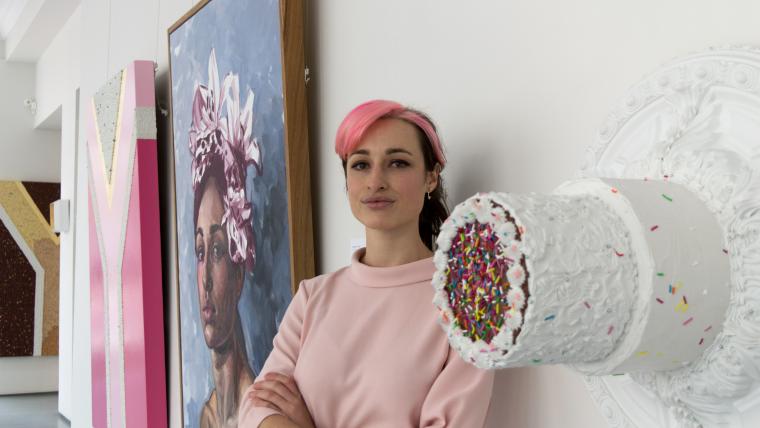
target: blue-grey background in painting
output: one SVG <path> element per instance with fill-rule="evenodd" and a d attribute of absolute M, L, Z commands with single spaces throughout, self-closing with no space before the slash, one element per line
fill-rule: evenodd
<path fill-rule="evenodd" d="M 191 156 L 188 146 L 195 83 L 208 84 L 208 66 L 211 49 L 215 49 L 220 81 L 230 72 L 239 75 L 241 104 L 245 102 L 249 88 L 254 91 L 253 118 L 253 136 L 258 139 L 262 157 L 263 175 L 255 176 L 253 167 L 248 167 L 247 194 L 253 205 L 253 226 L 255 241 L 256 265 L 253 273 L 247 275 L 239 307 L 250 365 L 255 374 L 259 372 L 272 347 L 272 340 L 291 298 L 291 282 L 284 139 L 284 122 L 278 0 L 213 0 L 170 35 L 170 48 L 178 242 L 180 326 L 181 330 L 183 406 L 185 426 L 196 427 L 202 407 L 213 388 L 210 367 L 210 353 L 202 335 L 196 276 L 193 224 L 193 192 L 191 182 Z"/>

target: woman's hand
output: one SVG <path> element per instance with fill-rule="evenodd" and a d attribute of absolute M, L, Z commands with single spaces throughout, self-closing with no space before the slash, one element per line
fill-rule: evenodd
<path fill-rule="evenodd" d="M 314 423 L 298 388 L 293 378 L 277 373 L 267 373 L 262 380 L 253 383 L 252 401 L 255 406 L 262 407 L 267 407 L 281 412 L 301 428 L 314 428 Z"/>

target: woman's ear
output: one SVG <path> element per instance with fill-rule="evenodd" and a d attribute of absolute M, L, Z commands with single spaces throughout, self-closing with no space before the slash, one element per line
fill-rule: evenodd
<path fill-rule="evenodd" d="M 440 164 L 437 162 L 432 171 L 427 171 L 426 176 L 427 174 L 426 181 L 426 187 L 431 194 L 438 186 L 441 169 Z"/>

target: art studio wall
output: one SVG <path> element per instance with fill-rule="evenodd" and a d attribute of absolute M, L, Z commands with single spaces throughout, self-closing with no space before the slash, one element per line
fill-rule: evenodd
<path fill-rule="evenodd" d="M 323 2 L 311 2 L 310 31 L 311 101 L 310 105 L 314 186 L 320 191 L 314 210 L 319 272 L 331 271 L 347 263 L 351 239 L 362 236 L 362 228 L 352 217 L 346 200 L 342 173 L 331 146 L 338 124 L 348 110 L 363 100 L 378 97 L 397 99 L 427 111 L 438 122 L 450 162 L 444 174 L 451 202 L 456 203 L 478 191 L 547 192 L 580 169 L 584 148 L 592 142 L 608 111 L 618 102 L 628 87 L 660 64 L 678 56 L 714 45 L 749 43 L 760 47 L 760 30 L 746 14 L 759 12 L 758 5 L 747 1 L 731 1 L 718 5 L 704 1 L 613 3 L 598 0 L 564 3 L 543 0 L 536 2 L 480 2 L 463 4 L 455 1 Z M 601 427 L 608 426 L 586 392 L 581 377 L 568 369 L 555 367 L 513 369 L 498 373 L 488 426 Z"/>
<path fill-rule="evenodd" d="M 315 199 L 315 226 L 319 272 L 331 271 L 348 262 L 351 239 L 363 237 L 362 227 L 352 218 L 345 194 L 343 175 L 331 145 L 339 122 L 349 109 L 367 99 L 379 97 L 396 99 L 427 111 L 439 125 L 449 164 L 443 174 L 451 202 L 457 203 L 479 191 L 546 192 L 575 175 L 581 165 L 584 150 L 594 139 L 608 113 L 630 86 L 659 65 L 678 56 L 717 45 L 742 44 L 760 45 L 760 29 L 751 16 L 760 12 L 759 4 L 742 0 L 722 2 L 676 0 L 672 1 L 606 2 L 602 0 L 559 2 L 546 0 L 462 2 L 428 0 L 409 2 L 393 0 L 384 2 L 311 1 L 310 32 L 310 105 L 314 185 L 321 197 Z M 488 427 L 604 427 L 609 426 L 587 393 L 580 375 L 560 366 L 505 370 L 497 374 Z"/>
<path fill-rule="evenodd" d="M 48 130 L 33 129 L 35 117 L 24 105 L 24 101 L 35 97 L 35 68 L 33 64 L 6 62 L 0 54 L 0 91 L 3 95 L 3 99 L 0 103 L 0 124 L 2 128 L 0 135 L 0 142 L 4 155 L 0 156 L 0 180 L 10 180 L 56 182 L 60 182 L 60 154 L 59 133 Z"/>
<path fill-rule="evenodd" d="M 374 1 L 307 0 L 307 63 L 310 67 L 309 97 L 312 173 L 318 273 L 330 271 L 348 263 L 351 239 L 364 237 L 362 227 L 353 218 L 347 203 L 341 167 L 332 150 L 335 131 L 344 114 L 363 100 L 380 97 L 395 99 L 428 112 L 438 123 L 450 161 L 444 176 L 452 205 L 478 191 L 545 192 L 572 176 L 581 165 L 584 149 L 593 139 L 606 114 L 630 86 L 649 71 L 672 58 L 715 45 L 742 44 L 760 45 L 760 28 L 755 24 L 760 5 L 750 0 L 720 2 L 677 0 L 665 3 L 652 0 L 625 3 L 585 0 L 565 4 L 554 1 L 488 1 L 464 3 L 456 0 Z M 168 105 L 166 29 L 192 7 L 193 0 L 81 0 L 79 12 L 79 36 L 69 43 L 81 53 L 77 80 L 80 107 L 106 79 L 134 59 L 156 60 L 159 109 Z M 489 426 L 571 426 L 601 427 L 608 426 L 585 390 L 580 376 L 564 368 L 545 367 L 502 371 L 498 375 Z M 168 374 L 170 422 L 180 421 L 179 375 L 173 237 L 167 233 L 175 217 L 172 207 L 170 149 L 166 118 L 159 117 L 159 155 L 164 252 Z M 79 381 L 71 386 L 70 396 L 89 397 L 89 313 L 76 310 L 73 320 L 72 376 Z M 86 307 L 89 300 L 86 227 L 86 199 L 77 198 L 74 307 Z M 91 410 L 89 400 L 73 400 L 69 416 L 75 426 L 88 426 Z M 84 157 L 73 159 L 78 173 L 77 194 L 86 194 Z M 39 63 L 37 76 L 50 75 L 51 66 Z M 74 94 L 75 86 L 62 93 Z"/>
<path fill-rule="evenodd" d="M 60 165 L 61 185 L 61 199 L 68 200 L 70 208 L 74 209 L 77 200 L 76 183 L 78 118 L 77 89 L 79 85 L 81 33 L 80 35 L 81 8 L 74 8 L 66 18 L 64 23 L 47 48 L 42 51 L 35 70 L 36 80 L 36 98 L 38 106 L 34 124 L 59 128 L 61 159 Z M 57 388 L 64 393 L 59 394 L 59 411 L 69 418 L 72 398 L 68 391 L 71 391 L 73 359 L 74 267 L 76 248 L 76 229 L 73 216 L 71 216 L 67 231 L 60 233 L 60 316 L 59 367 Z"/>
<path fill-rule="evenodd" d="M 24 100 L 35 96 L 35 69 L 33 64 L 11 63 L 0 58 L 0 91 L 3 95 L 0 105 L 0 151 L 0 180 L 50 182 L 58 182 L 60 178 L 60 155 L 59 132 L 33 129 L 34 117 L 24 106 Z M 57 389 L 58 357 L 53 356 L 43 357 L 0 357 L 0 394 L 47 390 L 51 391 Z"/>

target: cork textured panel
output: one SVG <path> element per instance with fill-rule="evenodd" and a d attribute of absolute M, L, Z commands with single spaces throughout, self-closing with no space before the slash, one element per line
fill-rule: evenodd
<path fill-rule="evenodd" d="M 50 240 L 42 240 L 35 244 L 34 252 L 42 256 L 40 260 L 45 271 L 45 283 L 44 288 L 43 311 L 42 356 L 58 355 L 59 295 L 59 247 Z M 50 204 L 60 198 L 60 183 L 22 182 L 24 187 L 44 218 L 50 223 Z"/>
<path fill-rule="evenodd" d="M 0 224 L 0 357 L 7 356 L 31 356 L 33 351 L 34 335 L 35 271 L 5 225 Z"/>
<path fill-rule="evenodd" d="M 21 355 L 58 355 L 58 327 L 59 281 L 59 239 L 52 230 L 49 221 L 49 204 L 60 196 L 60 185 L 55 183 L 24 183 L 16 181 L 1 181 L 0 186 L 0 204 L 2 220 L 9 234 L 34 272 L 34 276 L 24 285 L 30 289 L 31 301 L 32 332 L 30 333 L 33 343 L 32 352 Z"/>
<path fill-rule="evenodd" d="M 22 184 L 44 218 L 49 221 L 51 217 L 50 206 L 56 200 L 60 199 L 60 183 L 32 182 L 28 182 L 24 181 Z"/>

